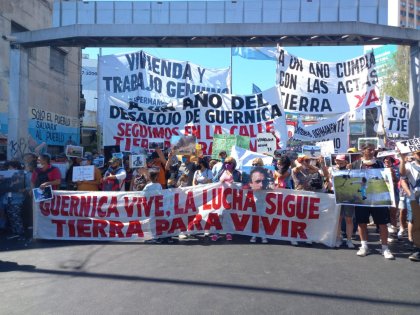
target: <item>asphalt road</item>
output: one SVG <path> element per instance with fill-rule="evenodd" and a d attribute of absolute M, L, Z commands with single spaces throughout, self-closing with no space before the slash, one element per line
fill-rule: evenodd
<path fill-rule="evenodd" d="M 387 261 L 377 252 L 363 258 L 356 256 L 356 250 L 342 249 L 330 249 L 320 245 L 292 247 L 287 242 L 273 241 L 266 245 L 248 243 L 249 237 L 234 236 L 234 241 L 230 244 L 222 240 L 215 243 L 189 239 L 172 245 L 156 245 L 132 243 L 108 243 L 43 241 L 21 242 L 0 240 L 0 314 L 306 314 L 418 314 L 420 307 L 420 264 L 407 260 L 410 251 L 405 241 L 391 246 L 397 260 Z M 380 248 L 377 235 L 371 230 L 371 248 Z"/>

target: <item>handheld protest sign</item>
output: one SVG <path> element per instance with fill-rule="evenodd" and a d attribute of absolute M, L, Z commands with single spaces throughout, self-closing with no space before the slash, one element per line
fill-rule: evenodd
<path fill-rule="evenodd" d="M 271 133 L 258 133 L 257 138 L 257 152 L 262 153 L 266 153 L 272 155 L 273 155 L 275 150 L 276 150 L 276 142 L 277 140 L 275 136 Z"/>
<path fill-rule="evenodd" d="M 221 151 L 230 152 L 233 146 L 236 146 L 244 149 L 249 150 L 250 144 L 250 137 L 244 136 L 235 135 L 219 134 L 214 134 L 213 139 L 212 158 L 214 159 L 218 159 L 218 156 Z"/>
<path fill-rule="evenodd" d="M 38 203 L 42 201 L 44 201 L 49 200 L 53 198 L 53 191 L 51 186 L 48 186 L 43 189 L 41 188 L 34 188 L 33 190 L 33 194 L 35 202 Z"/>
<path fill-rule="evenodd" d="M 361 151 L 363 146 L 368 143 L 371 144 L 373 144 L 376 149 L 379 147 L 379 138 L 377 137 L 368 137 L 364 138 L 358 138 L 358 150 Z"/>
<path fill-rule="evenodd" d="M 113 157 L 123 160 L 124 155 L 123 154 L 122 152 L 114 152 L 116 153 L 112 153 L 112 157 Z"/>
<path fill-rule="evenodd" d="M 148 141 L 148 149 L 152 151 L 156 149 L 159 149 L 164 150 L 164 139 L 153 139 Z"/>
<path fill-rule="evenodd" d="M 336 201 L 337 204 L 360 205 L 366 205 L 374 207 L 393 206 L 395 203 L 395 198 L 392 177 L 390 169 L 354 169 L 348 170 L 333 171 L 333 183 Z"/>
<path fill-rule="evenodd" d="M 99 168 L 105 167 L 104 166 L 104 158 L 102 157 L 97 157 L 99 158 L 95 158 L 93 161 L 93 165 L 94 165 Z"/>
<path fill-rule="evenodd" d="M 174 154 L 179 155 L 194 155 L 196 150 L 196 137 L 194 136 L 172 136 L 170 141 L 171 145 L 171 149 Z"/>
<path fill-rule="evenodd" d="M 65 149 L 65 153 L 67 157 L 71 157 L 82 158 L 83 156 L 83 147 L 79 146 L 69 145 L 67 145 Z"/>
<path fill-rule="evenodd" d="M 94 180 L 94 165 L 87 165 L 85 166 L 77 166 L 73 167 L 72 180 L 74 182 L 83 181 L 87 181 Z"/>
<path fill-rule="evenodd" d="M 146 155 L 141 154 L 139 155 L 131 155 L 129 156 L 129 160 L 130 168 L 136 168 L 145 167 L 147 166 L 146 161 Z"/>
<path fill-rule="evenodd" d="M 321 149 L 319 146 L 315 146 L 306 145 L 302 146 L 302 154 L 306 154 L 305 155 L 310 157 L 311 158 L 317 158 L 321 156 Z"/>
<path fill-rule="evenodd" d="M 399 150 L 401 154 L 407 153 L 420 151 L 420 138 L 415 138 L 411 139 L 402 141 L 396 142 L 396 145 Z"/>

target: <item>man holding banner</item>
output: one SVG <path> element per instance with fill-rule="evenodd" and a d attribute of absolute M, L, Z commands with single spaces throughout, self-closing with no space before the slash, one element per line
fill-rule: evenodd
<path fill-rule="evenodd" d="M 361 246 L 356 254 L 360 257 L 367 256 L 370 252 L 367 242 L 368 238 L 368 232 L 367 225 L 369 222 L 369 217 L 372 216 L 375 224 L 379 225 L 379 230 L 382 247 L 382 254 L 385 259 L 395 259 L 388 247 L 388 234 L 387 225 L 390 220 L 388 207 L 357 206 L 356 205 L 355 210 L 356 223 L 358 224 L 359 235 L 361 240 Z M 362 158 L 350 164 L 348 168 L 353 169 L 379 169 L 384 168 L 383 163 L 375 158 L 375 147 L 372 143 L 368 142 L 362 146 Z"/>

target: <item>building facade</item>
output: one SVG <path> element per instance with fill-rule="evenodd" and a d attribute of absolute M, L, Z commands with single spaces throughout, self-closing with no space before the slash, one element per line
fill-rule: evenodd
<path fill-rule="evenodd" d="M 388 3 L 389 8 L 388 13 L 389 25 L 394 26 L 406 27 L 411 28 L 420 29 L 420 0 L 389 0 Z"/>
<path fill-rule="evenodd" d="M 81 54 L 79 48 L 55 47 L 23 48 L 13 44 L 13 33 L 46 28 L 52 26 L 53 0 L 16 0 L 14 1 L 0 1 L 0 51 L 0 159 L 4 159 L 7 152 L 8 159 L 20 159 L 25 152 L 48 152 L 54 155 L 64 151 L 64 147 L 68 144 L 80 144 L 80 76 Z M 25 101 L 25 108 L 22 119 L 27 122 L 27 137 L 22 137 L 17 141 L 8 139 L 8 134 L 19 125 L 13 115 L 12 100 L 15 95 L 19 95 L 19 101 Z M 25 77 L 27 84 L 17 86 L 17 92 L 12 77 L 17 71 Z M 20 50 L 26 55 L 22 62 L 16 64 L 11 56 L 12 50 Z"/>

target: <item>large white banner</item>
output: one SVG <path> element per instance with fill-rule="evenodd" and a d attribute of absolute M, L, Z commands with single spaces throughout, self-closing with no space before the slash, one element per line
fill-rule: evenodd
<path fill-rule="evenodd" d="M 127 102 L 131 101 L 139 107 L 158 107 L 166 104 L 176 99 L 180 99 L 192 94 L 202 91 L 218 93 L 230 93 L 230 68 L 220 69 L 210 69 L 185 61 L 172 60 L 159 58 L 140 50 L 140 51 L 114 55 L 100 56 L 98 60 L 98 120 L 101 124 L 106 100 L 110 95 Z"/>
<path fill-rule="evenodd" d="M 335 116 L 328 119 L 323 120 L 319 121 L 315 124 L 311 125 L 305 125 L 301 122 L 299 122 L 295 129 L 294 133 L 293 138 L 297 140 L 316 142 L 321 141 L 328 141 L 332 140 L 334 144 L 334 147 L 337 152 L 344 152 L 348 149 L 349 135 L 349 121 L 348 114 L 347 113 Z"/>
<path fill-rule="evenodd" d="M 359 109 L 375 107 L 380 105 L 379 93 L 377 89 L 378 76 L 375 67 L 375 57 L 373 52 L 353 59 L 341 62 L 320 62 L 307 60 L 291 55 L 281 47 L 278 47 L 277 64 L 277 77 L 276 81 L 280 86 L 284 108 L 285 112 L 299 113 L 311 115 L 324 115 L 342 113 Z"/>
<path fill-rule="evenodd" d="M 395 136 L 398 137 L 409 137 L 409 104 L 407 103 L 387 95 L 385 95 L 382 105 L 382 109 L 383 121 L 384 129 L 387 135 L 391 137 Z"/>
<path fill-rule="evenodd" d="M 197 234 L 207 231 L 211 233 L 229 233 L 265 237 L 281 240 L 291 240 L 320 242 L 328 246 L 334 246 L 336 239 L 336 229 L 339 213 L 336 208 L 333 195 L 291 190 L 259 190 L 241 189 L 238 185 L 227 186 L 220 183 L 151 192 L 84 192 L 54 191 L 54 199 L 34 204 L 34 238 L 41 239 L 114 241 L 136 241 L 177 235 L 181 232 Z"/>
<path fill-rule="evenodd" d="M 120 145 L 121 151 L 132 151 L 139 147 L 148 148 L 148 142 L 157 139 L 164 139 L 166 148 L 170 146 L 170 140 L 173 135 L 195 136 L 200 145 L 204 155 L 211 155 L 213 134 L 226 134 L 247 136 L 251 138 L 250 147 L 252 151 L 256 151 L 256 138 L 259 133 L 273 131 L 278 141 L 279 147 L 285 147 L 287 140 L 287 134 L 285 116 L 281 103 L 279 90 L 275 87 L 258 94 L 245 96 L 204 92 L 194 94 L 159 108 L 146 108 L 134 106 L 130 103 L 112 97 L 108 97 L 107 108 L 104 117 L 104 146 Z"/>

